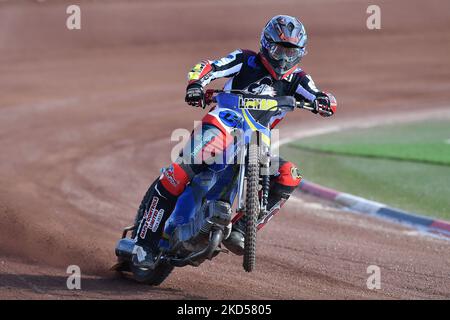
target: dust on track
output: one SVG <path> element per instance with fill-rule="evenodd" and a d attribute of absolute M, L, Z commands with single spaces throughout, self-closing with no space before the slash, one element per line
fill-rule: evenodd
<path fill-rule="evenodd" d="M 257 33 L 267 18 L 281 10 L 280 4 L 249 2 L 243 6 L 236 0 L 218 6 L 229 10 L 236 24 L 232 25 L 226 17 L 213 14 L 217 8 L 194 3 L 205 11 L 203 23 L 215 28 L 203 28 L 183 1 L 174 1 L 154 4 L 136 0 L 131 6 L 120 1 L 106 2 L 81 1 L 86 20 L 80 33 L 64 31 L 63 2 L 49 1 L 42 6 L 25 1 L 17 3 L 1 3 L 0 18 L 0 88 L 0 205 L 0 298 L 69 299 L 210 299 L 385 298 L 449 298 L 450 245 L 442 240 L 414 235 L 409 229 L 366 217 L 353 215 L 306 196 L 292 202 L 260 233 L 257 271 L 251 274 L 244 273 L 239 256 L 223 255 L 197 268 L 189 267 L 176 270 L 161 287 L 151 288 L 122 279 L 108 270 L 114 260 L 113 248 L 123 226 L 130 223 L 140 199 L 160 168 L 168 163 L 171 148 L 170 135 L 174 128 L 192 128 L 193 121 L 200 118 L 203 112 L 183 105 L 186 69 L 201 58 L 221 56 L 237 47 L 257 48 Z M 342 106 L 335 121 L 350 121 L 354 118 L 388 116 L 394 111 L 417 109 L 425 105 L 443 105 L 450 97 L 450 77 L 448 73 L 449 23 L 442 2 L 439 9 L 417 0 L 407 16 L 401 13 L 403 5 L 411 7 L 411 1 L 383 2 L 383 29 L 378 34 L 368 33 L 364 25 L 366 3 L 361 1 L 336 1 L 306 2 L 300 9 L 296 1 L 282 1 L 283 10 L 304 19 L 311 33 L 310 53 L 303 64 L 321 86 L 335 92 Z M 284 125 L 325 126 L 334 119 L 319 119 L 302 111 L 288 116 Z M 65 286 L 67 265 L 80 265 L 83 274 L 81 291 L 68 291 Z M 379 265 L 382 272 L 382 290 L 371 291 L 366 288 L 367 265 Z M 168 39 L 163 39 L 149 21 L 166 21 L 168 16 L 177 19 L 179 26 L 168 31 Z M 412 49 L 411 44 L 426 37 L 427 55 Z M 403 24 L 411 20 L 428 24 L 413 32 Z M 335 13 L 323 24 L 314 17 L 325 11 Z M 118 25 L 107 25 L 113 15 Z M 408 75 L 414 66 L 414 77 Z"/>

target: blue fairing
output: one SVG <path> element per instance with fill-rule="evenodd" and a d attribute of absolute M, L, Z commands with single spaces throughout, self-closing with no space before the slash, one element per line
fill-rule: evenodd
<path fill-rule="evenodd" d="M 175 209 L 165 225 L 164 234 L 170 236 L 178 225 L 188 223 L 189 221 L 201 207 L 203 199 L 211 200 L 218 199 L 225 200 L 231 203 L 233 202 L 236 195 L 236 191 L 237 187 L 233 180 L 233 165 L 228 165 L 223 167 L 223 170 L 219 171 L 215 171 L 212 169 L 207 170 L 194 177 L 190 184 L 178 199 Z M 169 249 L 169 242 L 163 238 L 160 242 L 160 248 Z M 228 187 L 232 185 L 232 189 Z"/>
<path fill-rule="evenodd" d="M 169 249 L 169 243 L 168 239 L 178 225 L 188 223 L 191 218 L 198 212 L 201 207 L 203 199 L 212 200 L 224 200 L 233 203 L 237 190 L 237 183 L 232 179 L 236 178 L 235 170 L 237 165 L 229 164 L 215 164 L 196 176 L 178 199 L 176 206 L 172 214 L 165 224 L 164 235 L 160 242 L 160 247 L 164 249 Z M 244 143 L 248 143 L 251 136 L 251 131 L 246 121 L 243 121 L 243 110 L 239 108 L 239 96 L 233 94 L 221 93 L 216 96 L 217 106 L 220 111 L 219 115 L 223 123 L 227 126 L 241 129 L 244 134 Z M 238 151 L 239 147 L 231 152 L 225 152 L 227 156 Z"/>

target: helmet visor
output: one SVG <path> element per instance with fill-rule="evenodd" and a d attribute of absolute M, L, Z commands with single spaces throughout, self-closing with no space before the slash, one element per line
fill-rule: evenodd
<path fill-rule="evenodd" d="M 275 60 L 283 60 L 289 63 L 298 60 L 303 57 L 306 53 L 306 49 L 303 47 L 287 47 L 283 45 L 280 43 L 271 43 L 268 49 L 269 55 Z"/>

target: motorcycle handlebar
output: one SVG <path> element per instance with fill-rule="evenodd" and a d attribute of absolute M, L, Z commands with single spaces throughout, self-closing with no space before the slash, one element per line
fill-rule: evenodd
<path fill-rule="evenodd" d="M 314 104 L 309 102 L 303 101 L 297 101 L 296 103 L 296 107 L 302 109 L 304 109 L 312 111 L 315 109 Z"/>
<path fill-rule="evenodd" d="M 316 103 L 314 103 L 303 101 L 296 101 L 296 107 L 301 109 L 305 109 L 310 111 L 313 112 L 317 111 L 318 112 L 324 113 L 328 115 L 332 115 L 332 112 L 328 110 L 320 108 Z M 239 90 L 232 90 L 228 91 L 213 89 L 208 89 L 205 93 L 204 99 L 205 105 L 209 105 L 214 102 L 215 102 L 214 95 L 216 93 L 228 92 L 231 93 L 235 92 L 238 93 L 244 93 L 243 91 Z"/>
<path fill-rule="evenodd" d="M 320 106 L 315 103 L 312 103 L 304 101 L 297 101 L 295 105 L 299 108 L 308 110 L 312 112 L 316 112 L 315 111 L 326 114 L 330 116 L 333 114 L 332 111 L 327 110 L 322 108 L 320 108 Z"/>

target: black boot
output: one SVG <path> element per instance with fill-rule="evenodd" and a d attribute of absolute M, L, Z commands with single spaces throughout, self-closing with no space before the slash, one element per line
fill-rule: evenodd
<path fill-rule="evenodd" d="M 148 197 L 145 212 L 137 230 L 135 246 L 133 250 L 132 259 L 133 264 L 138 267 L 149 268 L 153 269 L 155 266 L 155 261 L 159 252 L 158 246 L 164 227 L 166 221 L 170 216 L 174 209 L 178 197 L 170 194 L 164 187 L 159 180 L 154 186 Z"/>

